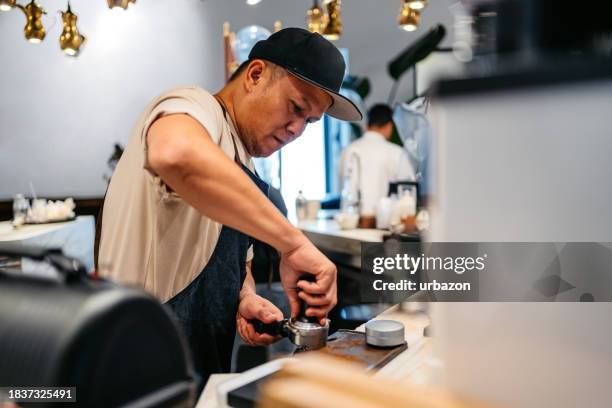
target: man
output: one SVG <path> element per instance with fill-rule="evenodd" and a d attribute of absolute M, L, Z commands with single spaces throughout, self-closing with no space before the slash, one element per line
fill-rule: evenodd
<path fill-rule="evenodd" d="M 160 96 L 145 109 L 111 181 L 104 204 L 98 262 L 99 274 L 118 281 L 143 287 L 173 309 L 190 343 L 196 370 L 205 380 L 211 373 L 229 371 L 235 328 L 246 342 L 253 345 L 268 344 L 278 339 L 256 333 L 249 319 L 258 319 L 267 323 L 284 318 L 278 308 L 255 293 L 255 285 L 250 272 L 251 237 L 267 243 L 281 253 L 281 281 L 289 299 L 292 317 L 298 315 L 301 298 L 309 305 L 305 315 L 317 317 L 323 325 L 329 311 L 336 303 L 336 268 L 302 233 L 288 222 L 266 197 L 267 185 L 254 174 L 251 158 L 268 156 L 301 135 L 308 123 L 320 120 L 324 113 L 346 120 L 360 120 L 361 114 L 353 104 L 338 93 L 346 67 L 339 51 L 320 35 L 296 28 L 287 28 L 254 45 L 249 57 L 220 92 L 214 95 L 196 87 L 174 89 Z M 314 283 L 299 279 L 305 272 L 315 276 Z"/>
<path fill-rule="evenodd" d="M 387 196 L 389 183 L 395 181 L 415 181 L 415 173 L 403 148 L 390 142 L 394 128 L 391 109 L 388 105 L 376 104 L 368 111 L 368 128 L 362 137 L 348 145 L 342 152 L 340 164 L 340 174 L 342 182 L 349 182 L 354 191 L 361 191 L 361 207 L 360 211 L 362 216 L 374 216 L 376 212 L 376 207 L 380 198 Z"/>

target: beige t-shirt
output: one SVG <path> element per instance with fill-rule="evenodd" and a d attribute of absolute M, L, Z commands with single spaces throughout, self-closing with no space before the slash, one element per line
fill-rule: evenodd
<path fill-rule="evenodd" d="M 159 177 L 148 168 L 146 161 L 146 135 L 149 127 L 159 117 L 170 114 L 187 113 L 205 127 L 212 138 L 229 157 L 234 159 L 235 151 L 230 128 L 216 99 L 203 89 L 194 86 L 173 89 L 156 98 L 143 112 L 131 134 L 130 140 L 114 172 L 105 199 L 98 260 L 98 269 L 101 276 L 125 284 L 140 286 L 164 302 L 176 295 L 198 276 L 210 259 L 219 238 L 222 225 L 201 214 L 168 188 Z M 252 161 L 241 141 L 237 138 L 236 143 L 241 162 L 253 169 Z M 252 259 L 252 249 L 249 248 L 246 261 Z"/>

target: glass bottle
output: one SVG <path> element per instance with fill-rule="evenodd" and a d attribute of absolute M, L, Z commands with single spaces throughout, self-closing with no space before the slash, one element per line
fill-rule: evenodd
<path fill-rule="evenodd" d="M 25 223 L 29 207 L 29 201 L 25 198 L 23 194 L 17 194 L 14 196 L 13 207 L 13 225 L 18 226 L 22 225 Z"/>
<path fill-rule="evenodd" d="M 296 214 L 298 221 L 302 221 L 306 219 L 307 215 L 307 201 L 304 195 L 303 194 L 302 190 L 299 190 L 298 194 L 295 201 L 296 209 Z"/>

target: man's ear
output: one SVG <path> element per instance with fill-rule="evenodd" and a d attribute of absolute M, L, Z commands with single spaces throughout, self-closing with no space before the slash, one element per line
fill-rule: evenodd
<path fill-rule="evenodd" d="M 252 91 L 257 85 L 261 83 L 263 79 L 263 75 L 267 67 L 263 60 L 256 59 L 251 62 L 248 66 L 246 71 L 245 82 L 245 89 L 248 91 Z"/>
<path fill-rule="evenodd" d="M 394 123 L 392 122 L 388 122 L 390 123 L 385 124 L 385 132 L 388 140 L 390 140 L 393 135 L 394 127 Z"/>

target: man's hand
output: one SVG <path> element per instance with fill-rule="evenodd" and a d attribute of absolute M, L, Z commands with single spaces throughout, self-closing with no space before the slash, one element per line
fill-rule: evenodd
<path fill-rule="evenodd" d="M 247 344 L 254 346 L 268 345 L 279 340 L 280 336 L 274 337 L 268 334 L 258 334 L 255 330 L 252 324 L 247 321 L 251 319 L 257 319 L 265 323 L 272 323 L 283 319 L 283 314 L 276 306 L 266 299 L 256 294 L 249 294 L 241 298 L 238 312 L 236 318 L 237 329 L 240 336 Z"/>
<path fill-rule="evenodd" d="M 305 315 L 318 317 L 321 324 L 325 324 L 327 314 L 337 304 L 336 266 L 326 257 L 309 241 L 305 240 L 303 244 L 281 256 L 280 273 L 283 287 L 288 296 L 290 304 L 292 317 L 296 317 L 300 310 L 300 297 L 308 306 Z M 314 275 L 316 282 L 310 282 L 298 279 L 306 273 Z"/>

